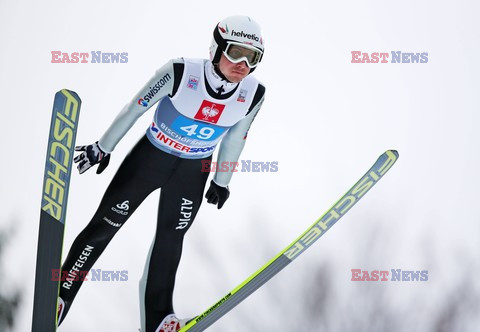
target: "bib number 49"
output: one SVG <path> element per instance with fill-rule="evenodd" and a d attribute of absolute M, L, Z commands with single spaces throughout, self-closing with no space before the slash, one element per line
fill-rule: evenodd
<path fill-rule="evenodd" d="M 205 140 L 210 139 L 215 132 L 216 131 L 212 128 L 208 127 L 201 127 L 199 131 L 197 132 L 198 126 L 199 128 L 198 124 L 191 124 L 193 125 L 179 127 L 181 130 L 185 132 L 187 136 L 195 136 L 196 138 Z"/>

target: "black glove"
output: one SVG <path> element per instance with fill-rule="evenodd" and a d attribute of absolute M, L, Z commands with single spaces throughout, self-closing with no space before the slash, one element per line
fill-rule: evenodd
<path fill-rule="evenodd" d="M 83 152 L 74 158 L 74 162 L 78 163 L 77 168 L 81 174 L 96 164 L 100 164 L 99 165 L 96 172 L 98 174 L 102 173 L 104 169 L 108 166 L 110 158 L 110 153 L 104 152 L 100 147 L 97 140 L 94 144 L 82 146 L 76 146 L 74 151 L 81 151 Z"/>
<path fill-rule="evenodd" d="M 213 204 L 217 204 L 218 209 L 222 208 L 222 207 L 228 198 L 230 193 L 228 187 L 222 187 L 218 185 L 212 180 L 210 184 L 210 187 L 207 192 L 205 196 L 207 200 L 207 202 Z"/>

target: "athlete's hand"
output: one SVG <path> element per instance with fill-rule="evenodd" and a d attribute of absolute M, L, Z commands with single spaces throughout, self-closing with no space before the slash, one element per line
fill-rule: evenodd
<path fill-rule="evenodd" d="M 74 162 L 78 163 L 77 168 L 81 174 L 96 164 L 100 164 L 99 165 L 96 172 L 98 174 L 102 173 L 104 169 L 108 166 L 110 158 L 110 153 L 105 152 L 99 147 L 98 141 L 90 145 L 80 146 L 75 146 L 75 151 L 81 151 L 82 153 L 78 155 L 74 158 Z"/>
<path fill-rule="evenodd" d="M 228 187 L 222 187 L 218 185 L 212 180 L 210 184 L 210 187 L 207 192 L 205 196 L 207 200 L 207 202 L 213 204 L 217 204 L 218 209 L 222 208 L 222 207 L 228 198 L 230 193 Z"/>

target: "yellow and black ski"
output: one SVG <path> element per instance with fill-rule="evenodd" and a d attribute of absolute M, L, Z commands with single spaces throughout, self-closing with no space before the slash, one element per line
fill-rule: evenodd
<path fill-rule="evenodd" d="M 380 156 L 375 163 L 361 179 L 324 214 L 311 225 L 305 232 L 256 272 L 203 313 L 195 317 L 184 327 L 178 332 L 198 332 L 203 331 L 210 326 L 269 280 L 312 245 L 316 241 L 327 231 L 359 201 L 380 179 L 393 165 L 399 157 L 398 151 L 393 150 L 388 150 Z"/>
<path fill-rule="evenodd" d="M 55 94 L 50 131 L 47 150 L 42 196 L 36 267 L 32 332 L 40 332 L 55 331 L 57 324 L 57 301 L 59 289 L 58 273 L 61 265 L 61 260 L 68 194 L 76 135 L 80 111 L 81 101 L 79 97 L 75 92 L 64 89 Z"/>

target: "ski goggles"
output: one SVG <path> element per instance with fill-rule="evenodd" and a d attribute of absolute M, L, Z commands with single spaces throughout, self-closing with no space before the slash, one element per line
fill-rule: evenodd
<path fill-rule="evenodd" d="M 223 53 L 228 60 L 233 63 L 239 63 L 245 61 L 249 68 L 255 68 L 258 64 L 262 58 L 263 52 L 252 46 L 236 42 L 228 42 L 226 49 Z"/>

